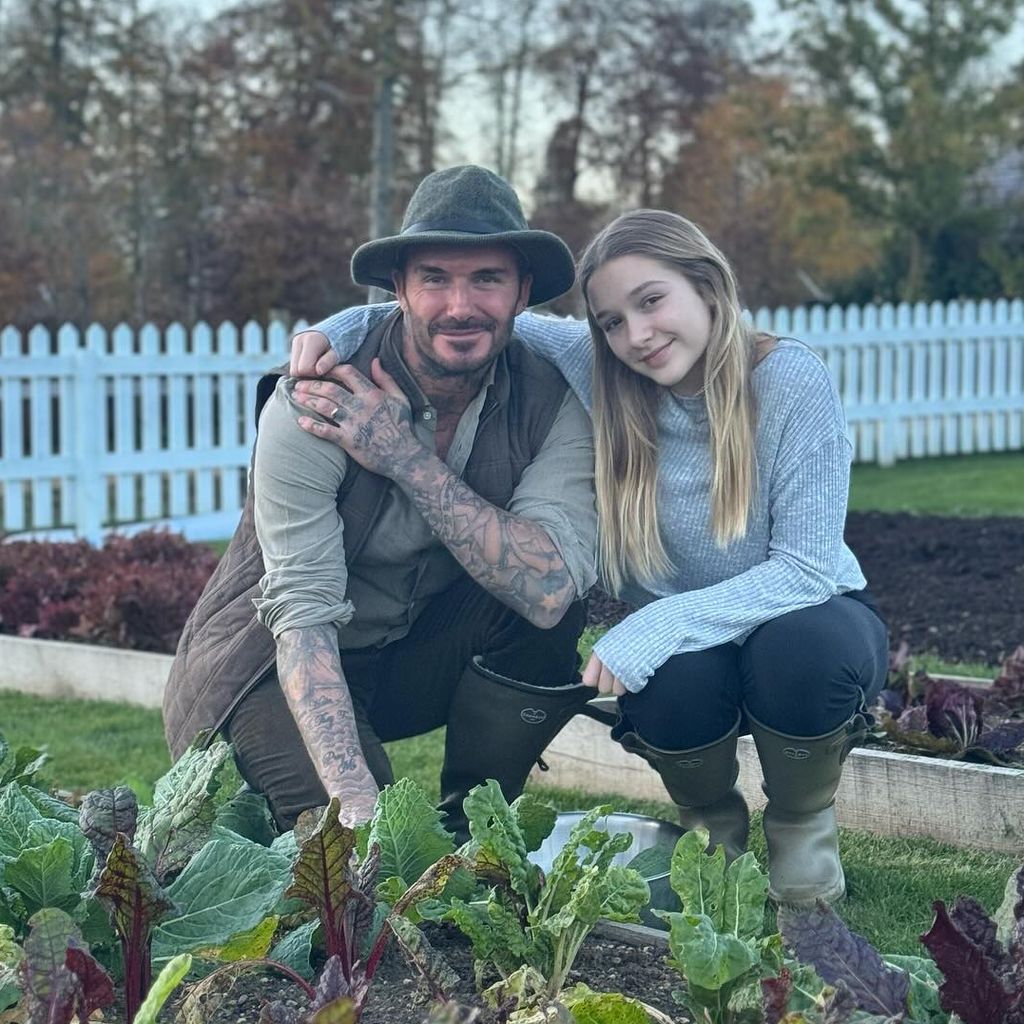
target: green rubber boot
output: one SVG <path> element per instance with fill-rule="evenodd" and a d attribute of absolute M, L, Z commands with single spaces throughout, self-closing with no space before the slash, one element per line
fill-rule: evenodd
<path fill-rule="evenodd" d="M 490 778 L 497 780 L 507 801 L 511 802 L 521 793 L 530 771 L 550 742 L 594 694 L 594 690 L 579 682 L 553 687 L 537 686 L 502 676 L 485 668 L 477 656 L 466 669 L 456 688 L 450 708 L 446 733 L 444 762 L 441 773 L 441 802 L 438 808 L 445 814 L 445 826 L 461 844 L 469 839 L 468 825 L 463 810 L 463 801 L 470 790 Z"/>
<path fill-rule="evenodd" d="M 866 733 L 867 719 L 859 712 L 830 733 L 815 737 L 796 737 L 780 733 L 759 723 L 747 710 L 746 714 L 758 753 L 764 778 L 764 790 L 768 800 L 763 819 L 769 861 L 769 896 L 778 903 L 812 905 L 818 899 L 833 903 L 845 894 L 845 877 L 840 859 L 834 803 L 844 761 L 851 748 Z"/>
<path fill-rule="evenodd" d="M 685 750 L 669 751 L 652 746 L 633 731 L 613 735 L 625 749 L 646 759 L 658 772 L 672 800 L 677 806 L 681 825 L 687 830 L 699 827 L 708 829 L 712 851 L 720 844 L 724 847 L 727 862 L 733 861 L 746 851 L 749 828 L 749 813 L 745 800 L 735 785 L 738 775 L 736 752 L 740 720 L 739 715 L 733 729 L 722 738 L 700 747 Z"/>

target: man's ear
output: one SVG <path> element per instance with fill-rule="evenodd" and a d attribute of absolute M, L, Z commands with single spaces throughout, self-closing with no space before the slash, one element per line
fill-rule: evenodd
<path fill-rule="evenodd" d="M 400 307 L 404 314 L 408 312 L 405 292 L 404 275 L 401 271 L 396 269 L 391 272 L 391 276 L 395 294 Z"/>
<path fill-rule="evenodd" d="M 529 303 L 529 297 L 533 279 L 531 274 L 525 274 L 520 280 L 519 296 L 516 304 L 515 311 L 516 315 L 522 313 L 527 307 Z"/>

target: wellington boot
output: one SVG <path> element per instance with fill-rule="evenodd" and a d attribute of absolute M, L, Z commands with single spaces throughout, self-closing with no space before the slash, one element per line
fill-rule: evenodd
<path fill-rule="evenodd" d="M 853 744 L 865 734 L 867 720 L 860 712 L 831 732 L 817 737 L 796 737 L 780 733 L 761 724 L 746 711 L 762 768 L 765 793 L 768 799 L 763 822 L 768 851 L 769 875 L 769 897 L 780 903 L 809 905 L 820 899 L 831 903 L 845 895 L 845 878 L 840 859 L 834 803 L 844 761 Z"/>
<path fill-rule="evenodd" d="M 720 844 L 724 846 L 727 861 L 731 862 L 746 851 L 749 828 L 749 812 L 743 796 L 735 786 L 738 775 L 736 753 L 739 725 L 738 717 L 736 724 L 724 737 L 698 748 L 670 751 L 654 747 L 632 731 L 612 733 L 625 749 L 645 758 L 659 773 L 669 795 L 678 808 L 680 822 L 684 829 L 703 827 L 709 832 L 711 850 Z"/>
<path fill-rule="evenodd" d="M 499 675 L 485 668 L 478 657 L 472 660 L 458 683 L 450 706 L 441 779 L 441 810 L 445 815 L 445 826 L 461 844 L 470 838 L 462 802 L 472 788 L 490 778 L 496 779 L 509 803 L 520 794 L 530 771 L 552 739 L 595 693 L 578 681 L 564 686 L 546 687 L 526 683 Z"/>

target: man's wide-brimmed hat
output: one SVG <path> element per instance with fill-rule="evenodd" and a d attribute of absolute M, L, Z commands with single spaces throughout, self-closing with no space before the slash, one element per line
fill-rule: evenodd
<path fill-rule="evenodd" d="M 551 232 L 529 229 L 516 193 L 504 179 L 482 167 L 465 165 L 434 172 L 423 179 L 410 199 L 399 235 L 370 241 L 359 247 L 352 256 L 351 271 L 355 283 L 394 291 L 392 272 L 400 267 L 402 251 L 414 245 L 466 247 L 508 244 L 521 253 L 532 276 L 529 304 L 534 305 L 556 297 L 569 290 L 576 278 L 573 257 L 565 243 Z"/>

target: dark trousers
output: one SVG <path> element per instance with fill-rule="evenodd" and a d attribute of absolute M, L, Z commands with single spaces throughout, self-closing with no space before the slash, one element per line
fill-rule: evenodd
<path fill-rule="evenodd" d="M 653 746 L 668 750 L 686 750 L 713 742 L 729 732 L 744 704 L 756 720 L 776 731 L 799 737 L 823 736 L 848 720 L 866 698 L 869 702 L 884 686 L 888 663 L 887 631 L 869 593 L 833 597 L 821 605 L 802 609 L 764 623 L 740 646 L 731 643 L 672 657 L 653 675 L 641 692 L 620 697 L 621 710 L 640 737 Z"/>
<path fill-rule="evenodd" d="M 575 680 L 578 667 L 577 642 L 586 622 L 585 601 L 574 602 L 558 625 L 549 630 L 539 629 L 491 596 L 467 576 L 429 603 L 405 637 L 384 647 L 341 651 L 341 662 L 352 698 L 361 745 L 372 773 L 380 787 L 394 780 L 382 743 L 426 733 L 446 723 L 451 696 L 467 664 L 478 654 L 486 667 L 499 674 L 535 685 L 563 686 Z M 280 827 L 289 828 L 302 810 L 327 803 L 326 795 L 274 673 L 270 674 L 240 704 L 223 729 L 233 747 L 240 772 L 252 788 L 265 794 Z"/>

